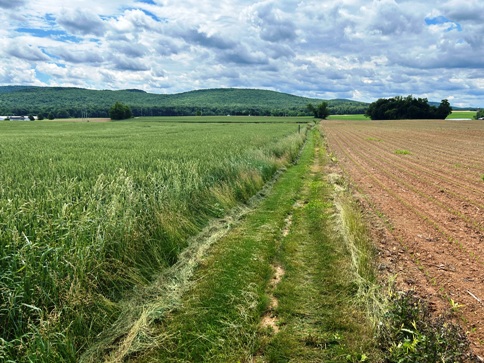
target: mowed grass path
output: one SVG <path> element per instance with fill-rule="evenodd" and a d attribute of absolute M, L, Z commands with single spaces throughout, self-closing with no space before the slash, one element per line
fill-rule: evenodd
<path fill-rule="evenodd" d="M 325 181 L 324 166 L 327 158 L 318 132 L 313 130 L 297 164 L 289 169 L 277 182 L 265 200 L 239 224 L 213 246 L 208 256 L 201 261 L 194 278 L 194 286 L 186 293 L 180 307 L 154 324 L 149 330 L 156 343 L 121 357 L 114 352 L 108 357 L 135 362 L 351 362 L 363 361 L 373 353 L 371 326 L 356 303 L 356 290 L 350 253 L 341 237 L 334 227 L 336 210 L 333 201 L 333 188 Z M 286 271 L 280 283 L 271 287 L 275 270 Z M 262 325 L 263 316 L 268 314 L 273 317 L 274 327 Z"/>

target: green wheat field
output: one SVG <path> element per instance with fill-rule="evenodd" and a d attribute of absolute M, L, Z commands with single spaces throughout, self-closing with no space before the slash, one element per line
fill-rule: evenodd
<path fill-rule="evenodd" d="M 180 252 L 186 247 L 188 238 L 196 234 L 214 217 L 220 217 L 237 204 L 248 200 L 281 168 L 294 161 L 304 140 L 304 128 L 297 124 L 302 120 L 285 118 L 284 123 L 267 123 L 265 118 L 252 118 L 253 123 L 184 123 L 147 121 L 111 122 L 0 122 L 0 310 L 0 356 L 7 361 L 75 361 L 79 354 L 88 347 L 103 330 L 119 317 L 121 301 L 137 287 L 149 284 L 159 272 L 175 263 Z"/>

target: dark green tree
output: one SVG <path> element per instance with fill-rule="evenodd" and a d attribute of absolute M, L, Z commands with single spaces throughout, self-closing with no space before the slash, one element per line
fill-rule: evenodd
<path fill-rule="evenodd" d="M 374 120 L 382 120 L 386 119 L 390 120 L 395 119 L 444 119 L 451 113 L 452 109 L 449 102 L 446 100 L 442 100 L 439 106 L 440 107 L 430 106 L 426 98 L 413 98 L 411 95 L 406 97 L 397 96 L 397 97 L 386 99 L 380 99 L 370 104 L 364 115 Z"/>
<path fill-rule="evenodd" d="M 44 120 L 44 115 L 41 113 L 40 112 L 37 116 L 37 119 L 40 120 Z"/>
<path fill-rule="evenodd" d="M 437 109 L 435 114 L 437 119 L 444 119 L 452 113 L 452 108 L 450 105 L 450 104 L 447 99 L 443 99 Z"/>
<path fill-rule="evenodd" d="M 476 115 L 475 117 L 476 119 L 480 119 L 484 118 L 484 109 L 480 109 L 482 110 L 478 110 Z"/>
<path fill-rule="evenodd" d="M 70 116 L 69 112 L 65 109 L 58 109 L 56 112 L 56 118 L 70 118 Z"/>
<path fill-rule="evenodd" d="M 112 120 L 119 120 L 128 119 L 132 117 L 132 113 L 130 107 L 120 102 L 116 102 L 110 109 L 109 113 Z"/>
<path fill-rule="evenodd" d="M 327 102 L 323 102 L 321 103 L 315 107 L 310 103 L 307 105 L 307 109 L 311 112 L 312 112 L 315 118 L 322 119 L 326 119 L 329 115 L 328 105 Z"/>

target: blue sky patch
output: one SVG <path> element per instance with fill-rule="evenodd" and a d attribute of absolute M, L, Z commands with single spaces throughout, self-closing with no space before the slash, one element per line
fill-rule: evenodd
<path fill-rule="evenodd" d="M 462 26 L 458 23 L 451 20 L 443 16 L 437 16 L 439 17 L 429 18 L 425 18 L 425 23 L 430 26 L 431 25 L 438 25 L 445 24 L 450 26 L 445 30 L 448 32 L 454 30 L 456 30 L 460 32 L 462 31 Z"/>
<path fill-rule="evenodd" d="M 122 8 L 125 10 L 137 10 L 141 11 L 146 15 L 150 17 L 157 22 L 166 23 L 168 19 L 164 18 L 160 18 L 151 12 L 145 9 L 141 8 L 132 7 L 128 7 L 126 8 Z"/>
<path fill-rule="evenodd" d="M 45 38 L 49 38 L 58 39 L 64 41 L 71 41 L 77 43 L 81 41 L 80 39 L 67 33 L 67 32 L 60 30 L 50 30 L 30 28 L 17 28 L 16 31 L 20 33 L 26 33 L 36 37 Z"/>
<path fill-rule="evenodd" d="M 56 18 L 51 14 L 46 14 L 44 17 L 46 21 L 49 25 L 54 26 L 56 25 Z"/>
<path fill-rule="evenodd" d="M 154 14 L 144 9 L 138 9 L 144 12 L 147 16 L 149 16 L 155 20 L 155 21 L 159 22 L 163 21 Z"/>
<path fill-rule="evenodd" d="M 50 82 L 51 78 L 51 76 L 43 72 L 41 72 L 37 70 L 35 70 L 36 76 L 37 79 L 43 83 L 48 84 Z"/>

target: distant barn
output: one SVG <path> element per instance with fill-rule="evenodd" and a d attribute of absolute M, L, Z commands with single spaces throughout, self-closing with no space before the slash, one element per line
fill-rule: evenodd
<path fill-rule="evenodd" d="M 0 120 L 1 119 L 5 120 L 8 119 L 12 121 L 30 121 L 30 117 L 26 116 L 0 116 Z M 37 117 L 34 117 L 34 121 L 36 118 Z"/>

